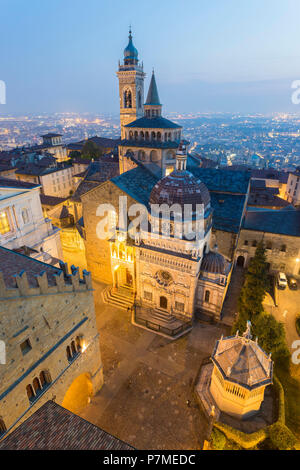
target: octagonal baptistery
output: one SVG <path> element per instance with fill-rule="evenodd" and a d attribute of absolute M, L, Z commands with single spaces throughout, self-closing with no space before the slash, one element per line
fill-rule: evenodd
<path fill-rule="evenodd" d="M 183 234 L 189 232 L 189 226 L 195 232 L 200 240 L 204 239 L 211 226 L 212 214 L 209 191 L 203 182 L 185 169 L 181 169 L 178 165 L 179 156 L 177 151 L 176 169 L 171 173 L 160 180 L 152 189 L 149 200 L 152 220 L 153 224 L 155 219 L 159 219 L 160 225 L 164 224 L 164 219 L 169 216 L 167 210 L 165 215 L 163 211 L 157 211 L 156 205 L 160 206 L 164 204 L 171 210 L 170 215 L 171 226 L 170 231 L 171 236 L 174 235 L 174 223 L 180 224 L 182 229 Z M 180 213 L 182 217 L 182 226 L 180 223 Z M 172 212 L 172 205 L 174 209 Z"/>
<path fill-rule="evenodd" d="M 260 348 L 257 341 L 252 341 L 251 330 L 251 324 L 249 321 L 246 330 L 242 337 L 237 334 L 234 336 L 222 338 L 216 343 L 212 358 L 214 366 L 211 378 L 210 391 L 218 407 L 222 411 L 238 418 L 245 418 L 254 414 L 259 410 L 264 399 L 265 387 L 272 383 L 273 367 L 273 362 L 270 357 Z"/>

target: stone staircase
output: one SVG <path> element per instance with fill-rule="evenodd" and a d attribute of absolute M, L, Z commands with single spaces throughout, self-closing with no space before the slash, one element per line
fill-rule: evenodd
<path fill-rule="evenodd" d="M 133 291 L 129 288 L 125 287 L 125 286 L 117 288 L 118 289 L 108 286 L 102 292 L 102 297 L 104 302 L 115 306 L 122 309 L 126 310 L 133 305 L 134 301 L 134 295 Z"/>
<path fill-rule="evenodd" d="M 152 318 L 154 322 L 156 320 L 160 323 L 158 324 L 164 325 L 168 327 L 171 327 L 177 323 L 178 323 L 178 319 L 173 315 L 172 315 L 164 310 L 160 309 L 153 309 L 152 312 Z"/>

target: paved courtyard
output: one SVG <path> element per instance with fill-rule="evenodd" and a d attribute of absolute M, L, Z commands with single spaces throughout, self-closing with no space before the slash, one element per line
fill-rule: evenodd
<path fill-rule="evenodd" d="M 300 314 L 300 289 L 296 290 L 290 290 L 288 286 L 283 290 L 278 289 L 278 307 L 272 306 L 267 307 L 266 310 L 273 314 L 278 321 L 284 323 L 286 331 L 286 337 L 288 346 L 291 352 L 293 352 L 292 345 L 294 341 L 300 339 L 296 329 L 295 323 L 296 319 Z"/>
<path fill-rule="evenodd" d="M 169 340 L 130 324 L 130 314 L 125 311 L 103 303 L 101 296 L 103 285 L 95 284 L 95 299 L 97 324 L 100 334 L 100 340 L 104 371 L 104 385 L 88 406 L 80 412 L 81 416 L 121 439 L 140 449 L 201 449 L 208 424 L 196 401 L 193 391 L 193 382 L 198 372 L 202 359 L 209 356 L 217 339 L 223 334 L 228 334 L 228 328 L 197 323 L 191 333 L 175 341 Z"/>

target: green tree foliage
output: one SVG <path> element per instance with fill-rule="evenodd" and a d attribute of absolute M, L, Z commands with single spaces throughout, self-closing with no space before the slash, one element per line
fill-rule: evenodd
<path fill-rule="evenodd" d="M 225 446 L 226 442 L 226 438 L 224 434 L 222 432 L 215 428 L 213 428 L 211 435 L 211 443 L 213 447 L 214 450 L 223 450 Z"/>
<path fill-rule="evenodd" d="M 75 150 L 74 150 L 69 153 L 69 157 L 71 160 L 76 159 L 80 159 L 81 157 L 81 153 L 79 151 Z"/>
<path fill-rule="evenodd" d="M 266 261 L 265 249 L 262 243 L 259 243 L 256 249 L 255 255 L 250 262 L 248 270 L 245 277 L 245 281 L 238 300 L 238 307 L 239 315 L 234 327 L 234 333 L 236 330 L 243 331 L 246 329 L 246 323 L 248 319 L 254 325 L 258 317 L 263 311 L 263 307 L 262 303 L 268 286 L 267 262 Z"/>
<path fill-rule="evenodd" d="M 82 156 L 82 158 L 91 159 L 96 159 L 103 155 L 105 153 L 103 149 L 102 149 L 93 142 L 88 140 L 88 142 L 87 140 L 83 146 L 81 154 Z"/>
<path fill-rule="evenodd" d="M 254 328 L 253 332 L 259 339 L 259 343 L 262 348 L 268 353 L 274 353 L 279 350 L 286 345 L 284 325 L 276 320 L 274 316 L 266 313 L 262 313 L 258 318 Z"/>
<path fill-rule="evenodd" d="M 296 443 L 296 439 L 292 432 L 290 431 L 288 427 L 281 423 L 276 423 L 269 427 L 269 437 L 272 443 L 272 448 L 280 450 L 289 450 L 293 448 Z"/>

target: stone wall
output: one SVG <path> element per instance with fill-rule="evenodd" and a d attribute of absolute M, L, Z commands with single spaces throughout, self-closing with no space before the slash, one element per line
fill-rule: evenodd
<path fill-rule="evenodd" d="M 235 259 L 238 264 L 242 263 L 242 256 L 244 260 L 244 267 L 248 266 L 250 259 L 255 255 L 256 246 L 259 241 L 263 241 L 266 248 L 266 252 L 267 262 L 270 263 L 270 272 L 284 271 L 285 273 L 300 276 L 300 237 L 295 237 L 289 236 L 242 229 L 240 233 L 237 250 L 235 255 Z"/>
<path fill-rule="evenodd" d="M 121 190 L 109 180 L 107 182 L 82 196 L 82 204 L 84 221 L 86 238 L 85 243 L 87 266 L 95 280 L 109 284 L 113 283 L 111 270 L 110 247 L 108 240 L 103 240 L 98 237 L 97 232 L 97 224 L 101 221 L 102 217 L 96 215 L 97 208 L 101 204 L 110 204 L 115 208 L 118 214 L 119 208 L 119 196 L 127 196 L 128 206 L 137 202 Z"/>
<path fill-rule="evenodd" d="M 37 287 L 29 287 L 26 272 L 16 277 L 17 287 L 8 289 L 2 277 L 0 279 L 0 339 L 6 342 L 6 365 L 0 365 L 0 416 L 9 432 L 28 417 L 45 402 L 52 398 L 60 405 L 69 387 L 78 376 L 84 373 L 90 377 L 95 394 L 103 385 L 102 365 L 98 333 L 96 323 L 90 273 L 85 272 L 83 281 L 79 279 L 78 271 L 74 269 L 72 275 L 57 274 L 55 285 L 50 285 L 45 272 L 37 277 Z M 50 383 L 43 387 L 33 400 L 29 400 L 26 387 L 30 385 L 34 388 L 34 378 L 40 378 L 41 371 L 45 371 Z M 77 341 L 77 351 L 70 360 L 67 355 L 67 348 L 73 342 Z M 82 347 L 78 347 L 78 340 Z M 27 347 L 23 348 L 26 341 Z"/>

